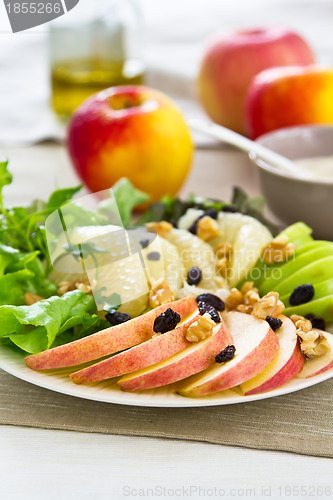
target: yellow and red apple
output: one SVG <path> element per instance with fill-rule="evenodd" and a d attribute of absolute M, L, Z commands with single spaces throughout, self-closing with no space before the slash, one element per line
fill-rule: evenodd
<path fill-rule="evenodd" d="M 279 342 L 277 337 L 266 321 L 244 313 L 232 311 L 223 314 L 223 318 L 232 338 L 233 343 L 236 349 L 234 358 L 221 364 L 214 363 L 210 368 L 188 380 L 177 392 L 183 396 L 192 397 L 198 397 L 234 387 L 254 377 L 263 371 L 271 363 L 278 353 L 279 347 Z"/>
<path fill-rule="evenodd" d="M 142 315 L 121 324 L 107 328 L 96 333 L 80 339 L 39 353 L 33 354 L 25 358 L 25 362 L 28 367 L 35 370 L 41 370 L 72 366 L 92 361 L 123 350 L 151 339 L 155 333 L 153 329 L 154 319 L 170 307 L 181 316 L 182 320 L 186 318 L 196 310 L 197 306 L 195 299 L 192 297 L 187 297 L 168 304 L 162 305 Z"/>
<path fill-rule="evenodd" d="M 197 343 L 193 343 L 183 350 L 164 360 L 146 368 L 134 372 L 124 376 L 117 382 L 122 390 L 129 391 L 136 391 L 149 389 L 158 387 L 179 381 L 191 376 L 208 368 L 215 363 L 215 355 L 232 343 L 232 338 L 228 329 L 223 320 L 214 327 L 211 335 Z"/>
<path fill-rule="evenodd" d="M 295 67 L 275 68 L 268 69 L 258 74 L 253 80 L 248 92 L 246 103 L 246 126 L 248 135 L 253 139 L 263 134 L 279 128 L 307 124 L 316 124 L 333 123 L 333 68 L 326 68 L 314 66 L 293 66 Z"/>
<path fill-rule="evenodd" d="M 70 377 L 73 382 L 79 384 L 84 383 L 88 383 L 116 377 L 142 369 L 157 363 L 165 359 L 190 346 L 191 344 L 186 338 L 186 331 L 193 322 L 197 320 L 199 313 L 197 309 L 193 314 L 186 319 L 174 329 L 161 335 L 154 336 L 152 338 L 133 347 L 74 373 Z"/>
<path fill-rule="evenodd" d="M 263 70 L 274 66 L 303 65 L 314 64 L 314 57 L 312 51 L 304 39 L 292 32 L 278 27 L 272 27 L 263 29 L 225 32 L 215 37 L 208 47 L 202 61 L 198 78 L 198 88 L 199 98 L 205 110 L 213 121 L 241 133 L 245 133 L 244 120 L 244 105 L 246 93 L 253 77 Z"/>
<path fill-rule="evenodd" d="M 276 332 L 279 342 L 279 349 L 277 355 L 267 368 L 254 377 L 240 385 L 244 395 L 250 395 L 263 393 L 277 388 L 292 379 L 301 372 L 304 365 L 305 358 L 301 351 L 294 323 L 288 318 L 283 315 L 279 316 L 282 321 L 282 326 Z"/>
<path fill-rule="evenodd" d="M 72 117 L 68 131 L 68 149 L 75 168 L 85 185 L 94 192 L 110 188 L 122 177 L 128 177 L 136 187 L 151 195 L 151 201 L 159 200 L 164 194 L 175 195 L 184 181 L 191 165 L 193 146 L 188 128 L 181 113 L 169 97 L 159 91 L 143 86 L 120 86 L 107 89 L 87 99 L 76 111 Z"/>

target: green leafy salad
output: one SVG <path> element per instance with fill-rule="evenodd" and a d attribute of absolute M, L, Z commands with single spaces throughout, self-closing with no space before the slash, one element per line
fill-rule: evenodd
<path fill-rule="evenodd" d="M 52 266 L 48 249 L 45 226 L 46 218 L 68 202 L 80 191 L 81 186 L 55 190 L 46 201 L 34 200 L 29 207 L 20 207 L 4 208 L 2 189 L 12 182 L 12 177 L 7 168 L 7 162 L 1 162 L 0 167 L 0 343 L 28 353 L 36 353 L 83 337 L 110 326 L 103 313 L 97 311 L 94 297 L 79 289 L 71 290 L 62 295 L 58 295 L 58 285 L 52 275 Z M 132 215 L 135 207 L 147 201 L 149 196 L 139 191 L 126 179 L 122 179 L 113 187 L 113 195 L 116 200 L 119 213 L 123 226 L 134 225 L 139 226 L 151 221 L 170 221 L 176 224 L 179 219 L 190 208 L 202 209 L 206 210 L 211 208 L 250 215 L 266 225 L 274 235 L 278 230 L 262 216 L 264 201 L 262 197 L 250 198 L 239 188 L 235 188 L 232 203 L 200 198 L 192 195 L 185 201 L 175 198 L 166 197 L 159 202 L 151 204 L 147 210 L 138 217 Z M 87 225 L 87 220 L 93 225 L 105 225 L 110 223 L 108 218 L 109 200 L 104 199 L 95 211 L 76 205 L 76 210 L 73 214 L 79 225 L 81 216 Z M 26 301 L 27 293 L 43 299 L 29 305 Z M 70 247 L 65 242 L 62 246 L 64 251 L 71 252 Z M 118 303 L 109 304 L 109 308 L 117 309 Z"/>

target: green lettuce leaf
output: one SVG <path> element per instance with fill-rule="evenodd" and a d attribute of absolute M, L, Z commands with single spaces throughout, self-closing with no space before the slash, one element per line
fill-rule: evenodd
<path fill-rule="evenodd" d="M 53 211 L 57 209 L 62 205 L 67 202 L 71 200 L 74 195 L 82 189 L 82 185 L 79 185 L 79 186 L 71 188 L 65 188 L 56 190 L 51 194 L 47 203 L 47 209 L 51 211 Z"/>
<path fill-rule="evenodd" d="M 121 220 L 124 227 L 126 227 L 130 224 L 132 217 L 132 212 L 135 207 L 149 200 L 150 196 L 134 187 L 132 183 L 126 178 L 122 178 L 114 185 L 111 191 L 115 199 Z M 99 205 L 98 209 L 101 213 L 110 214 L 114 209 L 114 201 L 111 195 L 110 198 L 102 201 Z"/>
<path fill-rule="evenodd" d="M 60 297 L 54 296 L 29 306 L 14 306 L 8 305 L 0 306 L 0 321 L 2 326 L 0 334 L 1 337 L 8 337 L 17 346 L 27 352 L 32 353 L 43 351 L 51 347 L 57 335 L 82 323 L 85 314 L 91 314 L 95 312 L 95 303 L 93 297 L 87 295 L 78 289 L 67 293 Z"/>
<path fill-rule="evenodd" d="M 97 332 L 103 329 L 110 327 L 110 323 L 96 314 L 85 313 L 80 317 L 80 321 L 72 329 L 68 329 L 58 334 L 54 342 L 51 347 L 53 347 L 74 341 Z"/>

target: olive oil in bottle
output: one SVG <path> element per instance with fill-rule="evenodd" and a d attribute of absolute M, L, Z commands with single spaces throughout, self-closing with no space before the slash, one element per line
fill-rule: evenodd
<path fill-rule="evenodd" d="M 142 84 L 144 80 L 144 66 L 142 58 L 142 30 L 140 14 L 133 0 L 81 0 L 77 6 L 60 19 L 51 23 L 50 36 L 50 50 L 52 107 L 61 118 L 67 119 L 77 107 L 89 96 L 111 86 L 129 84 Z"/>

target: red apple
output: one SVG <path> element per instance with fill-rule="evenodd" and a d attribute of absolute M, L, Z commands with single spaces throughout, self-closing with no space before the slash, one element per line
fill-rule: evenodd
<path fill-rule="evenodd" d="M 68 149 L 75 168 L 86 186 L 94 192 L 109 188 L 122 177 L 128 177 L 136 187 L 151 195 L 151 201 L 158 200 L 164 195 L 175 195 L 181 186 L 190 168 L 193 148 L 188 128 L 181 113 L 167 96 L 156 90 L 141 86 L 120 86 L 107 89 L 86 100 L 76 111 L 72 117 L 68 131 Z"/>
<path fill-rule="evenodd" d="M 262 70 L 275 66 L 300 65 L 308 65 L 314 62 L 313 53 L 305 41 L 299 35 L 282 28 L 272 27 L 262 29 L 243 31 L 229 31 L 216 36 L 207 49 L 201 64 L 198 80 L 199 97 L 204 108 L 213 121 L 241 133 L 245 133 L 244 120 L 244 103 L 247 90 L 253 77 Z"/>
<path fill-rule="evenodd" d="M 318 67 L 313 66 L 295 66 L 280 68 L 272 68 L 261 72 L 254 78 L 249 88 L 246 100 L 246 126 L 248 135 L 254 139 L 263 134 L 279 128 L 307 124 L 333 123 L 333 68 Z"/>

